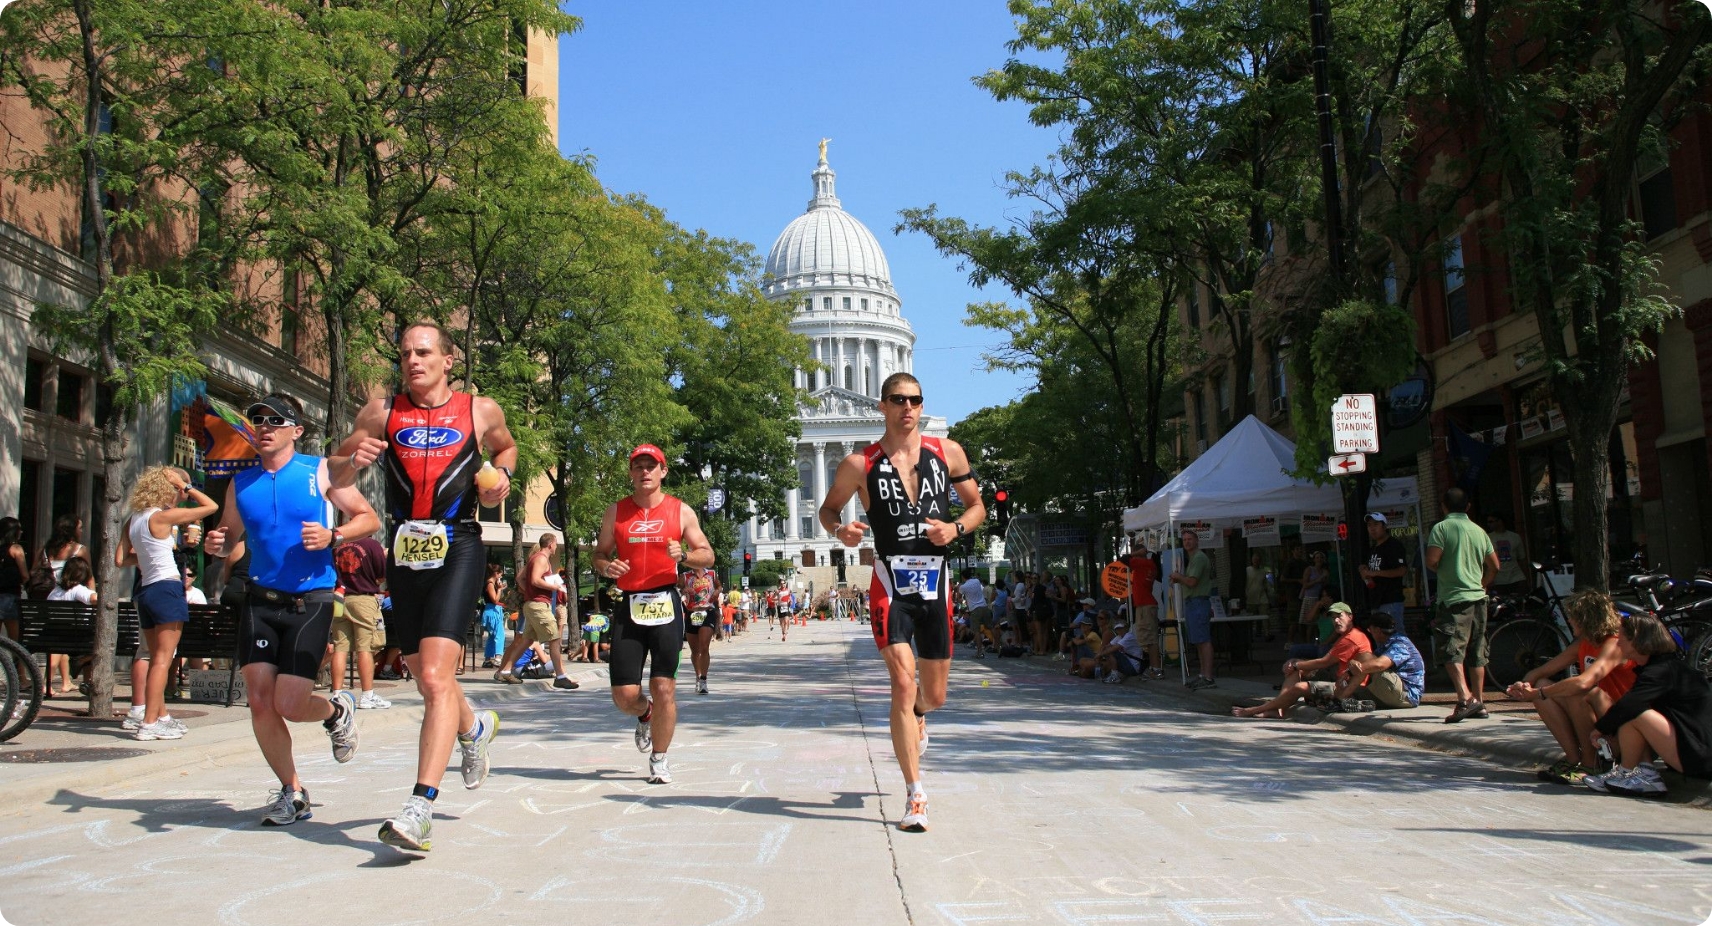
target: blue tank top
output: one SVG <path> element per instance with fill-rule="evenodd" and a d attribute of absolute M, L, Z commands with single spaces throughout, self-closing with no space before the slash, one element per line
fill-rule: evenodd
<path fill-rule="evenodd" d="M 238 510 L 246 531 L 252 583 L 287 593 L 333 588 L 338 582 L 331 549 L 310 552 L 302 546 L 302 526 L 305 521 L 331 527 L 334 523 L 331 506 L 323 494 L 320 479 L 322 458 L 298 453 L 277 472 L 269 473 L 261 465 L 240 470 L 233 478 Z"/>

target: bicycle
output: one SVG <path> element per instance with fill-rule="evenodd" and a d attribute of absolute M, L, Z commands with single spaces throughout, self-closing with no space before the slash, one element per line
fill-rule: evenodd
<path fill-rule="evenodd" d="M 1521 598 L 1499 599 L 1495 602 L 1487 636 L 1488 659 L 1487 676 L 1493 687 L 1501 689 L 1521 680 L 1530 672 L 1550 661 L 1568 646 L 1573 636 L 1561 606 L 1561 598 L 1545 579 L 1539 564 L 1534 564 L 1535 593 Z M 1532 616 L 1529 603 L 1544 603 L 1547 617 Z M 1526 616 L 1509 616 L 1518 612 Z"/>
<path fill-rule="evenodd" d="M 0 743 L 9 740 L 28 728 L 38 716 L 46 690 L 46 681 L 42 670 L 31 653 L 20 644 L 10 638 L 0 637 L 0 684 L 5 684 L 5 692 L 0 697 Z"/>

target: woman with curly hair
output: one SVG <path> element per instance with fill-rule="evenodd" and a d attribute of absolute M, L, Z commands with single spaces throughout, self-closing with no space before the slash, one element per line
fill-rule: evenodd
<path fill-rule="evenodd" d="M 178 739 L 184 735 L 184 726 L 166 715 L 165 692 L 176 649 L 189 614 L 182 574 L 173 553 L 178 545 L 177 530 L 180 526 L 197 523 L 219 512 L 217 503 L 190 483 L 189 475 L 176 467 L 158 466 L 145 471 L 133 487 L 129 503 L 133 512 L 115 552 L 115 566 L 138 566 L 140 575 L 134 599 L 147 650 L 152 656 L 147 673 L 143 716 L 138 719 L 137 740 Z M 142 681 L 133 677 L 133 688 Z"/>
<path fill-rule="evenodd" d="M 1620 619 L 1608 595 L 1588 588 L 1565 599 L 1562 610 L 1577 635 L 1561 653 L 1508 688 L 1506 694 L 1514 700 L 1533 702 L 1539 717 L 1563 749 L 1566 757 L 1538 774 L 1542 780 L 1571 785 L 1579 785 L 1586 776 L 1601 772 L 1599 757 L 1590 739 L 1596 721 L 1634 685 L 1634 666 L 1622 654 L 1619 642 Z M 1548 681 L 1573 665 L 1580 673 L 1555 683 Z"/>

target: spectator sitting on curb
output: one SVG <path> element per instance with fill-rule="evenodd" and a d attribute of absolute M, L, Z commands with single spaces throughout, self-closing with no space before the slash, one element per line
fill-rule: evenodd
<path fill-rule="evenodd" d="M 1380 611 L 1370 615 L 1367 630 L 1376 652 L 1358 653 L 1351 661 L 1350 678 L 1346 689 L 1336 692 L 1336 697 L 1344 702 L 1338 706 L 1345 710 L 1371 709 L 1367 704 L 1394 709 L 1418 707 L 1424 691 L 1425 664 L 1420 652 L 1408 637 L 1396 629 L 1397 622 L 1390 613 Z"/>
<path fill-rule="evenodd" d="M 1079 609 L 1071 618 L 1070 622 L 1058 633 L 1057 648 L 1061 658 L 1068 658 L 1072 663 L 1071 673 L 1075 674 L 1075 664 L 1076 660 L 1075 645 L 1077 641 L 1083 634 L 1083 628 L 1079 626 L 1084 620 L 1092 626 L 1096 616 L 1093 599 L 1081 599 L 1078 603 Z"/>
<path fill-rule="evenodd" d="M 1564 751 L 1565 757 L 1539 773 L 1541 780 L 1570 785 L 1579 784 L 1585 776 L 1600 773 L 1602 764 L 1591 738 L 1595 722 L 1629 691 L 1635 680 L 1634 666 L 1623 657 L 1619 640 L 1621 621 L 1610 600 L 1604 593 L 1590 589 L 1574 594 L 1563 602 L 1564 613 L 1577 637 L 1558 655 L 1508 687 L 1506 694 L 1514 700 L 1533 702 L 1538 715 Z M 1546 683 L 1574 664 L 1581 673 L 1555 683 Z"/>
<path fill-rule="evenodd" d="M 1312 659 L 1290 659 L 1284 664 L 1285 678 L 1279 694 L 1268 702 L 1255 707 L 1232 707 L 1232 715 L 1241 718 L 1283 717 L 1285 710 L 1309 695 L 1329 697 L 1336 691 L 1336 682 L 1313 681 L 1313 676 L 1322 669 L 1332 669 L 1336 681 L 1343 681 L 1351 661 L 1359 653 L 1371 653 L 1372 647 L 1366 634 L 1354 628 L 1352 611 L 1345 602 L 1334 602 L 1327 610 L 1333 617 L 1334 638 L 1326 655 Z"/>
<path fill-rule="evenodd" d="M 1110 684 L 1120 684 L 1125 677 L 1141 675 L 1145 664 L 1143 660 L 1144 649 L 1134 632 L 1126 623 L 1120 621 L 1113 626 L 1115 637 L 1101 649 L 1098 655 L 1098 666 L 1104 682 Z"/>
<path fill-rule="evenodd" d="M 1076 615 L 1067 634 L 1068 650 L 1071 663 L 1068 673 L 1085 678 L 1093 678 L 1098 653 L 1104 645 L 1095 621 L 1091 605 L 1087 605 L 1084 611 Z"/>
<path fill-rule="evenodd" d="M 1712 780 L 1712 685 L 1698 668 L 1691 665 L 1661 622 L 1650 614 L 1633 614 L 1623 622 L 1619 642 L 1623 655 L 1637 665 L 1634 686 L 1596 722 L 1594 742 L 1617 738 L 1619 764 L 1606 774 L 1586 776 L 1582 782 L 1593 790 L 1637 796 L 1661 796 L 1669 790 L 1646 758 L 1655 754 L 1670 767 L 1688 776 Z"/>

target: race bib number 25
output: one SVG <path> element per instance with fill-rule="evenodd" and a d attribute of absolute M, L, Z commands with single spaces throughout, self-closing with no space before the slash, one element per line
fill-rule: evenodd
<path fill-rule="evenodd" d="M 895 556 L 890 559 L 891 570 L 896 584 L 896 591 L 900 594 L 914 594 L 926 600 L 937 600 L 939 596 L 939 587 L 943 559 L 936 556 Z"/>

